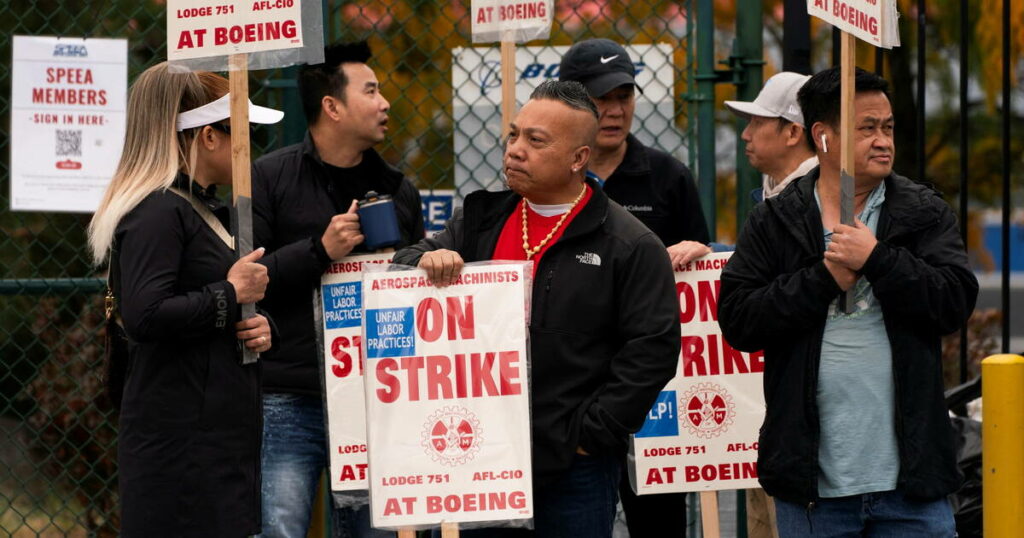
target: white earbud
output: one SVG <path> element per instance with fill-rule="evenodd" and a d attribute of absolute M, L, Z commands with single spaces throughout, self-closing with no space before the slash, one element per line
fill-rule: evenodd
<path fill-rule="evenodd" d="M 823 153 L 827 153 L 828 152 L 827 143 L 827 139 L 826 135 L 822 132 L 821 139 L 822 145 L 822 149 Z"/>

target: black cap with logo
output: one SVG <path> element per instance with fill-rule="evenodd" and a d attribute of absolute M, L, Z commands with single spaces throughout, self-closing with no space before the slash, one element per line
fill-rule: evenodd
<path fill-rule="evenodd" d="M 592 97 L 601 97 L 614 89 L 627 84 L 633 84 L 642 94 L 642 89 L 637 86 L 635 80 L 635 66 L 624 48 L 614 41 L 602 37 L 581 41 L 572 46 L 563 57 L 560 66 L 559 81 L 576 81 L 582 83 Z"/>

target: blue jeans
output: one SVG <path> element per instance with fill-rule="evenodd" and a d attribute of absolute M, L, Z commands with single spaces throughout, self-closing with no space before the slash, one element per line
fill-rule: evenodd
<path fill-rule="evenodd" d="M 918 501 L 907 498 L 898 490 L 845 497 L 821 499 L 809 510 L 804 506 L 775 499 L 777 523 L 780 538 L 798 537 L 853 538 L 865 537 L 882 538 L 953 538 L 956 534 L 952 509 L 945 498 L 933 501 Z"/>
<path fill-rule="evenodd" d="M 485 529 L 460 531 L 460 538 L 495 538 L 518 537 L 557 538 L 611 538 L 616 510 L 618 485 L 620 477 L 621 458 L 612 457 L 575 455 L 570 469 L 553 483 L 534 488 L 534 531 L 522 529 Z M 435 532 L 435 536 L 440 536 L 439 532 Z"/>
<path fill-rule="evenodd" d="M 264 427 L 263 432 L 262 467 L 262 538 L 306 538 L 312 513 L 312 505 L 321 474 L 327 464 L 327 445 L 321 399 L 316 397 L 287 394 L 265 394 L 263 398 Z M 368 507 L 331 509 L 331 528 L 333 538 L 374 538 L 393 537 L 393 533 L 371 529 Z"/>

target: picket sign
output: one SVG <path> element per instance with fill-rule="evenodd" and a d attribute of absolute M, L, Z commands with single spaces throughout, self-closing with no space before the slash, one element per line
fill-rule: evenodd
<path fill-rule="evenodd" d="M 398 270 L 396 266 L 377 265 L 364 267 L 361 286 L 363 384 L 365 392 L 367 463 L 371 520 L 373 527 L 404 532 L 440 527 L 457 536 L 460 525 L 523 527 L 533 515 L 530 441 L 527 306 L 533 265 L 520 262 L 481 262 L 466 265 L 452 285 L 437 289 L 427 278 L 424 269 Z"/>
<path fill-rule="evenodd" d="M 507 133 L 516 108 L 515 93 L 515 44 L 549 37 L 552 23 L 553 5 L 552 0 L 541 0 L 526 2 L 519 0 L 471 0 L 472 43 L 485 43 L 501 41 L 501 53 L 502 137 Z"/>
<path fill-rule="evenodd" d="M 764 420 L 763 375 L 763 353 L 738 351 L 723 338 L 717 315 L 721 273 L 731 252 L 709 254 L 690 262 L 674 274 L 680 327 L 681 343 L 675 377 L 669 381 L 656 398 L 641 428 L 630 439 L 631 464 L 627 469 L 631 485 L 638 495 L 692 492 L 699 492 L 704 537 L 718 536 L 717 490 L 757 488 L 756 459 L 758 444 L 758 430 Z"/>

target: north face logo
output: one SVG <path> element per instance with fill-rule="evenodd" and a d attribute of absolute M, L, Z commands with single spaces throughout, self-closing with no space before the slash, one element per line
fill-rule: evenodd
<path fill-rule="evenodd" d="M 601 260 L 600 256 L 594 253 L 586 252 L 588 253 L 584 253 L 576 255 L 576 259 L 581 263 L 586 264 L 597 266 L 601 266 Z"/>

